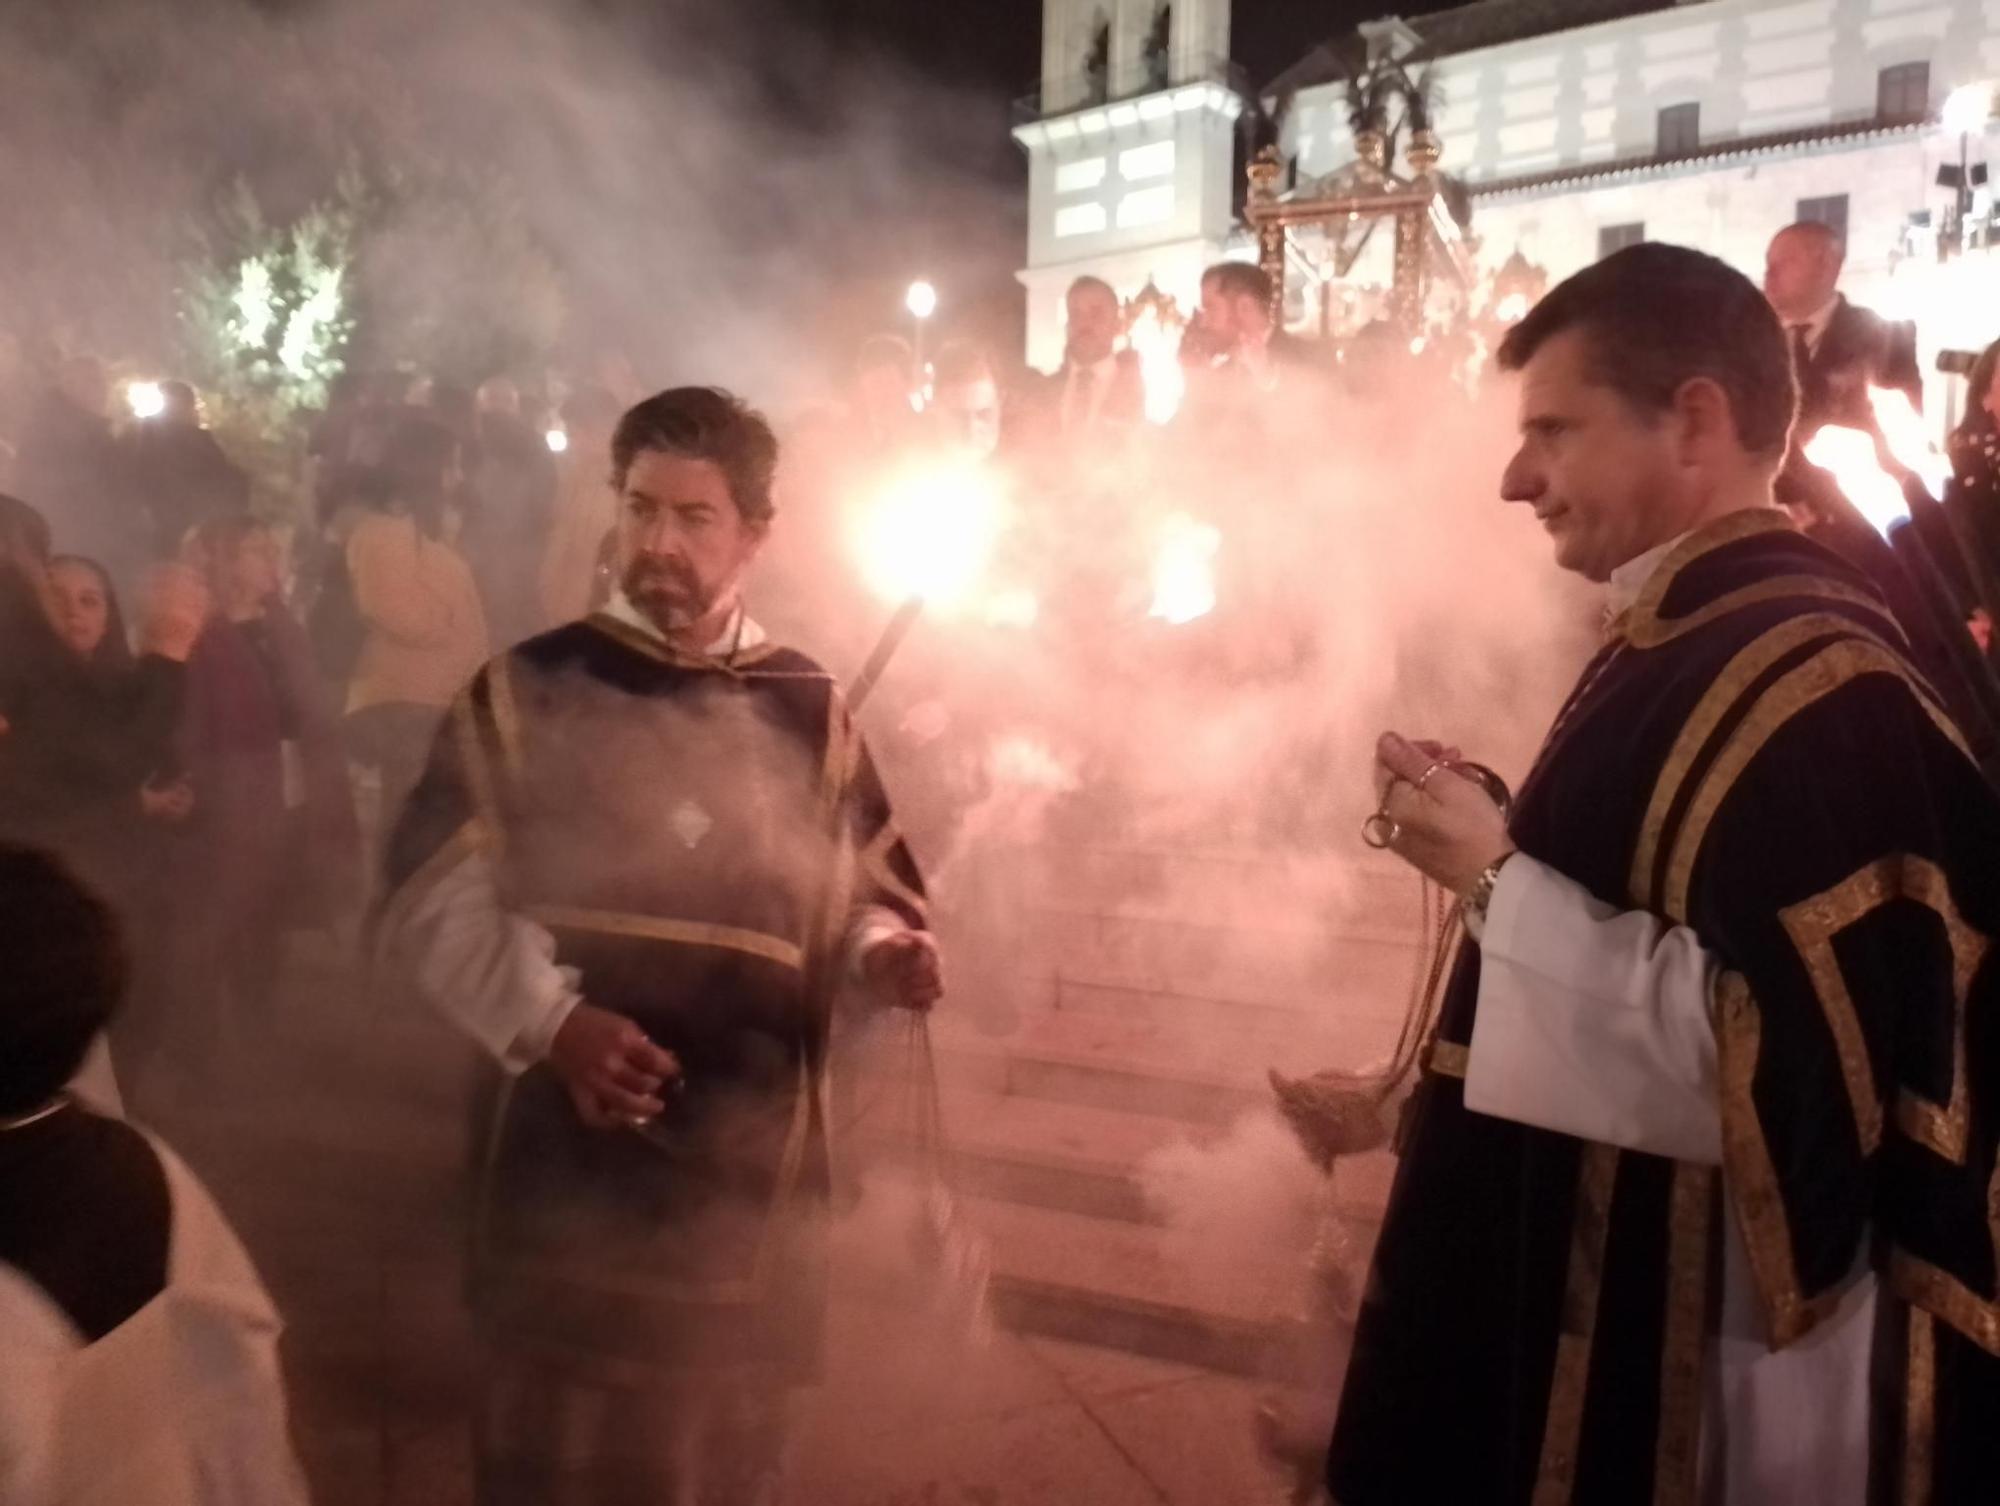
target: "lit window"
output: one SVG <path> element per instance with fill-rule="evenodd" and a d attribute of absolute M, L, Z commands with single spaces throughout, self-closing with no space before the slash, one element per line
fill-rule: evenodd
<path fill-rule="evenodd" d="M 1054 233 L 1058 238 L 1102 232 L 1106 227 L 1107 218 L 1104 206 L 1099 203 L 1084 203 L 1059 208 L 1055 214 Z"/>
<path fill-rule="evenodd" d="M 1128 182 L 1170 175 L 1175 169 L 1175 142 L 1170 139 L 1125 150 L 1119 155 L 1119 171 L 1121 178 Z"/>
<path fill-rule="evenodd" d="M 1084 191 L 1096 188 L 1104 181 L 1106 174 L 1106 158 L 1093 157 L 1059 164 L 1055 173 L 1055 191 L 1061 194 Z"/>

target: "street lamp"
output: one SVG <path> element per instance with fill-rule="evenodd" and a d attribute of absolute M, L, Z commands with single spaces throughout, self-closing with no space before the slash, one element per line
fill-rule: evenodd
<path fill-rule="evenodd" d="M 166 409 L 165 394 L 159 383 L 151 381 L 135 381 L 128 384 L 125 393 L 127 405 L 134 417 L 141 420 L 149 420 L 160 416 Z"/>
<path fill-rule="evenodd" d="M 935 312 L 938 304 L 938 296 L 935 288 L 928 280 L 918 279 L 910 284 L 906 292 L 905 307 L 913 319 L 914 337 L 915 374 L 918 390 L 925 388 L 926 365 L 924 347 L 925 324 Z"/>

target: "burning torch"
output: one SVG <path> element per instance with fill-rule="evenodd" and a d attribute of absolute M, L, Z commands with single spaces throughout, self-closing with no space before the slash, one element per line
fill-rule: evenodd
<path fill-rule="evenodd" d="M 134 381 L 127 384 L 125 391 L 126 404 L 133 417 L 143 421 L 156 418 L 164 413 L 167 405 L 164 390 L 157 381 Z"/>
<path fill-rule="evenodd" d="M 1900 479 L 1880 463 L 1877 435 L 1852 427 L 1827 425 L 1804 446 L 1805 458 L 1830 473 L 1841 492 L 1858 513 L 1887 543 L 1911 584 L 1963 690 L 1970 725 L 1965 728 L 1989 781 L 2000 786 L 2000 682 L 1960 616 L 1957 594 L 1920 530 L 1912 525 L 1912 506 L 1938 508 L 1937 494 L 1949 481 L 1949 467 L 1923 434 L 1921 420 L 1906 395 L 1877 388 L 1870 392 L 1882 443 L 1906 474 Z"/>
<path fill-rule="evenodd" d="M 943 462 L 909 470 L 891 480 L 862 521 L 857 541 L 864 572 L 879 595 L 899 603 L 852 684 L 848 698 L 851 711 L 860 709 L 927 605 L 955 608 L 979 586 L 1005 520 L 1005 504 L 992 475 L 976 464 Z"/>

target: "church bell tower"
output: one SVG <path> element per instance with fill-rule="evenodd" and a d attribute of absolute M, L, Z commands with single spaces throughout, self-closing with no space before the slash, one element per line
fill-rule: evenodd
<path fill-rule="evenodd" d="M 1229 0 L 1045 0 L 1040 90 L 1018 104 L 1014 135 L 1030 156 L 1029 254 L 1021 278 L 1027 290 L 1027 356 L 1030 364 L 1050 370 L 1062 359 L 1064 293 L 1075 277 L 1088 273 L 1102 278 L 1127 299 L 1151 281 L 1187 310 L 1195 303 L 1202 268 L 1218 258 L 1232 227 L 1235 130 L 1245 104 L 1229 60 Z"/>

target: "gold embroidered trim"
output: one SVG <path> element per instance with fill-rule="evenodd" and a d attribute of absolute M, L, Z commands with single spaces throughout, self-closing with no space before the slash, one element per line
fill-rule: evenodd
<path fill-rule="evenodd" d="M 1831 1291 L 1809 1299 L 1801 1291 L 1787 1214 L 1754 1101 L 1753 1090 L 1761 1043 L 1761 1022 L 1754 998 L 1741 974 L 1727 972 L 1718 979 L 1715 1015 L 1724 1161 L 1724 1185 L 1730 1192 L 1755 1281 L 1770 1323 L 1772 1347 L 1781 1348 L 1801 1338 L 1835 1309 L 1840 1293 Z"/>
<path fill-rule="evenodd" d="M 822 769 L 821 792 L 822 804 L 829 812 L 833 810 L 851 784 L 858 761 L 859 732 L 853 720 L 847 713 L 845 700 L 838 687 L 830 686 L 828 695 L 826 743 Z"/>
<path fill-rule="evenodd" d="M 1424 1059 L 1425 1070 L 1433 1074 L 1462 1080 L 1466 1077 L 1469 1063 L 1469 1047 L 1460 1043 L 1435 1038 L 1426 1049 Z"/>
<path fill-rule="evenodd" d="M 1660 1422 L 1656 1452 L 1654 1506 L 1693 1506 L 1698 1494 L 1700 1423 L 1708 1307 L 1709 1261 L 1715 1191 L 1714 1168 L 1680 1161 L 1673 1168 L 1669 1229 L 1667 1302 L 1662 1347 Z"/>
<path fill-rule="evenodd" d="M 1931 700 L 1929 689 L 1902 659 L 1873 640 L 1857 637 L 1835 642 L 1792 670 L 1770 687 L 1733 731 L 1702 780 L 1674 841 L 1661 906 L 1670 918 L 1686 924 L 1688 896 L 1693 870 L 1714 817 L 1739 777 L 1772 737 L 1794 717 L 1863 674 L 1890 674 L 1905 682 L 1938 729 L 1969 757 L 1963 737 Z"/>
<path fill-rule="evenodd" d="M 797 943 L 761 932 L 709 923 L 567 906 L 535 905 L 522 912 L 530 919 L 549 927 L 691 945 L 708 946 L 758 956 L 795 970 L 804 970 L 805 953 Z"/>
<path fill-rule="evenodd" d="M 1880 618 L 1883 614 L 1882 604 L 1868 592 L 1818 575 L 1802 574 L 1772 577 L 1740 588 L 1709 602 L 1684 617 L 1670 619 L 1642 616 L 1637 605 L 1625 620 L 1623 634 L 1635 649 L 1648 649 L 1664 645 L 1735 612 L 1770 601 L 1795 599 L 1845 603 L 1868 611 Z M 1852 624 L 1859 630 L 1867 631 L 1862 624 Z"/>
<path fill-rule="evenodd" d="M 2000 1358 L 2000 1304 L 1977 1295 L 1952 1274 L 1900 1248 L 1891 1252 L 1888 1274 L 1891 1290 L 1901 1299 L 1937 1317 L 1989 1353 Z M 2000 1195 L 2000 1173 L 1996 1173 L 1993 1195 L 1988 1196 L 1990 1213 Z M 2000 1213 L 1995 1214 L 1996 1243 L 2000 1243 Z"/>
<path fill-rule="evenodd" d="M 1905 1087 L 1896 1102 L 1897 1123 L 1907 1136 L 1957 1165 L 1965 1162 L 1969 1126 L 1969 1092 L 1965 1051 L 1966 1008 L 1973 979 L 1990 943 L 1964 921 L 1951 896 L 1947 877 L 1932 861 L 1902 853 L 1872 862 L 1827 892 L 1783 910 L 1779 917 L 1806 967 L 1834 1035 L 1864 1154 L 1872 1153 L 1881 1141 L 1882 1113 L 1860 1020 L 1833 946 L 1838 935 L 1888 903 L 1907 898 L 1930 908 L 1943 923 L 1953 956 L 1952 1082 L 1949 1105 L 1940 1107 Z"/>
<path fill-rule="evenodd" d="M 1905 1381 L 1905 1408 L 1902 1447 L 1902 1483 L 1897 1506 L 1930 1506 L 1934 1477 L 1936 1360 L 1934 1318 L 1920 1307 L 1910 1307 L 1908 1314 L 1908 1357 Z"/>
<path fill-rule="evenodd" d="M 512 655 L 501 655 L 488 664 L 488 680 L 490 709 L 503 769 L 511 782 L 518 783 L 521 776 L 523 763 L 521 724 L 512 685 Z"/>
<path fill-rule="evenodd" d="M 1636 906 L 1654 908 L 1653 878 L 1666 823 L 1692 765 L 1706 748 L 1720 723 L 1751 685 L 1783 657 L 1819 637 L 1836 635 L 1851 637 L 1863 632 L 1851 620 L 1829 613 L 1813 613 L 1787 620 L 1756 638 L 1735 655 L 1711 684 L 1681 729 L 1658 778 L 1642 824 L 1628 888 Z"/>
<path fill-rule="evenodd" d="M 888 852 L 902 839 L 892 820 L 886 824 L 860 855 L 859 866 L 869 880 L 910 908 L 920 917 L 928 917 L 928 905 L 924 897 L 911 888 L 894 873 L 887 860 Z"/>
<path fill-rule="evenodd" d="M 1675 577 L 1691 564 L 1720 548 L 1743 539 L 1769 532 L 1788 531 L 1794 527 L 1788 515 L 1774 507 L 1741 510 L 1695 531 L 1666 555 L 1624 616 L 1651 622 L 1658 620 L 1658 609 Z"/>
<path fill-rule="evenodd" d="M 450 713 L 454 735 L 458 743 L 467 789 L 475 813 L 486 832 L 489 849 L 497 861 L 503 855 L 506 844 L 506 831 L 501 819 L 485 746 L 480 733 L 477 711 L 471 693 L 460 694 Z"/>
<path fill-rule="evenodd" d="M 1576 1204 L 1560 1328 L 1537 1479 L 1531 1506 L 1567 1506 L 1574 1491 L 1580 1438 L 1613 1197 L 1621 1153 L 1613 1146 L 1587 1142 L 1582 1145 L 1576 1196 Z"/>

